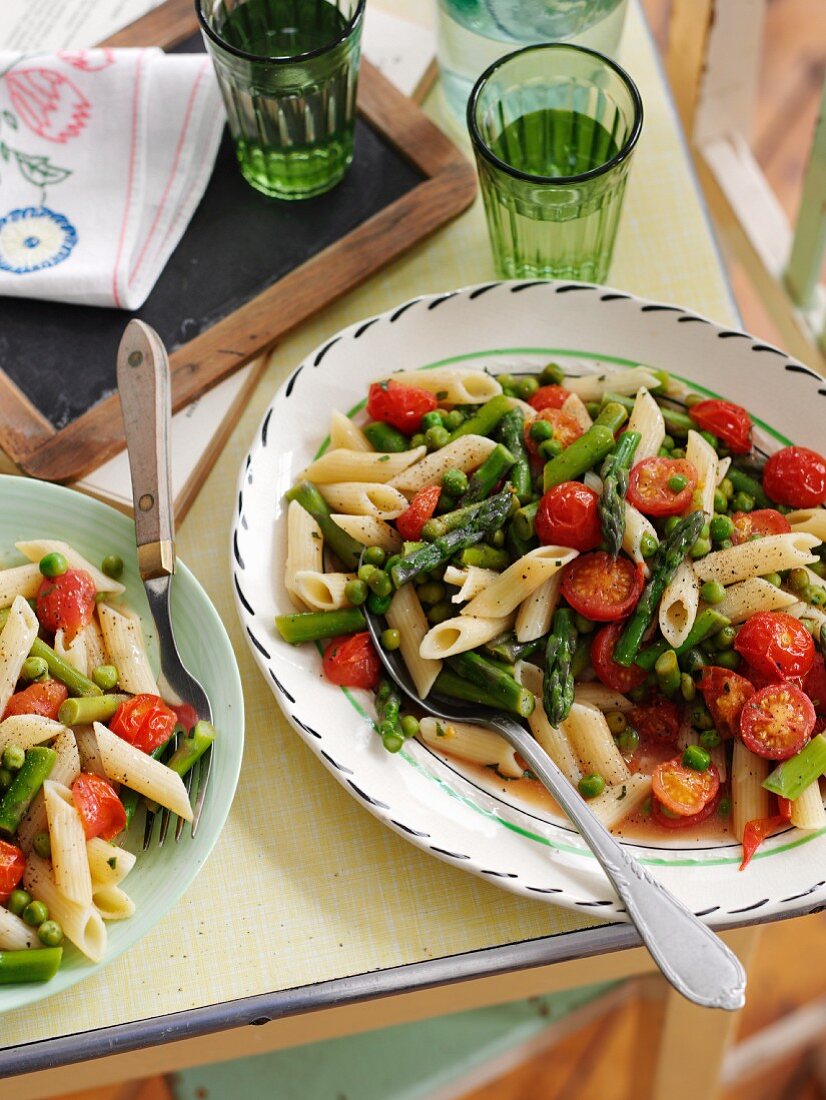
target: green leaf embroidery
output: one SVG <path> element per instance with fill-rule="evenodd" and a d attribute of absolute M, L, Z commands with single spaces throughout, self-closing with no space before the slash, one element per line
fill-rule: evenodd
<path fill-rule="evenodd" d="M 2 113 L 3 120 L 12 130 L 17 130 L 18 124 L 16 117 L 11 111 L 5 110 Z"/>
<path fill-rule="evenodd" d="M 52 165 L 47 156 L 35 156 L 15 150 L 14 154 L 21 173 L 26 180 L 37 186 L 45 186 L 62 182 L 72 174 L 71 170 Z"/>

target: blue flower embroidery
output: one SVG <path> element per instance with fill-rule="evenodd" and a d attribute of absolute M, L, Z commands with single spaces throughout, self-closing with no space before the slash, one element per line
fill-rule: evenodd
<path fill-rule="evenodd" d="M 76 230 L 66 217 L 43 206 L 14 209 L 0 220 L 0 269 L 21 275 L 53 266 L 65 260 L 76 245 L 78 238 Z"/>

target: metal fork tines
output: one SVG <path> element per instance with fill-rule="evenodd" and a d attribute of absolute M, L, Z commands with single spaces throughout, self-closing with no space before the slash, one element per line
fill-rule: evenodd
<path fill-rule="evenodd" d="M 183 781 L 191 804 L 194 790 L 196 799 L 193 811 L 192 833 L 194 837 L 206 793 L 209 779 L 212 752 L 211 747 L 193 766 L 187 773 Z M 157 844 L 159 848 L 164 845 L 173 815 L 171 811 L 160 807 L 152 809 L 148 803 L 146 807 L 143 842 L 143 850 L 147 851 L 151 845 L 156 820 L 160 821 Z M 180 731 L 173 736 L 161 758 L 164 762 L 169 759 L 179 746 L 181 739 Z M 186 823 L 184 818 L 176 817 L 174 838 L 177 843 L 180 839 Z"/>

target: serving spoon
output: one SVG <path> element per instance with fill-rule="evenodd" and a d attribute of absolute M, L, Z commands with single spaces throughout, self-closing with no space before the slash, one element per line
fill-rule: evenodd
<path fill-rule="evenodd" d="M 622 846 L 597 818 L 547 753 L 525 728 L 508 715 L 481 705 L 466 704 L 431 692 L 425 701 L 420 698 L 399 652 L 386 650 L 381 644 L 382 622 L 364 606 L 363 610 L 372 642 L 389 677 L 411 701 L 437 719 L 475 723 L 500 734 L 520 755 L 562 809 L 596 857 L 659 969 L 672 986 L 689 1000 L 701 1006 L 735 1011 L 744 1005 L 746 978 L 742 965 L 732 951 L 682 903 L 671 894 Z"/>

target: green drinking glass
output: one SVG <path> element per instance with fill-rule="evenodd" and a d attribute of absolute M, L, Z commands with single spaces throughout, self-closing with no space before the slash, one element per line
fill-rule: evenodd
<path fill-rule="evenodd" d="M 585 48 L 561 43 L 526 47 L 495 62 L 479 77 L 468 102 L 467 121 L 474 149 L 497 274 L 504 278 L 568 278 L 596 282 L 604 281 L 610 265 L 631 158 L 642 128 L 643 112 L 639 91 L 628 75 L 606 56 Z"/>
<path fill-rule="evenodd" d="M 366 0 L 194 0 L 203 36 L 217 75 L 241 172 L 250 185 L 266 195 L 282 199 L 306 199 L 326 192 L 343 178 L 353 158 L 360 42 Z"/>

